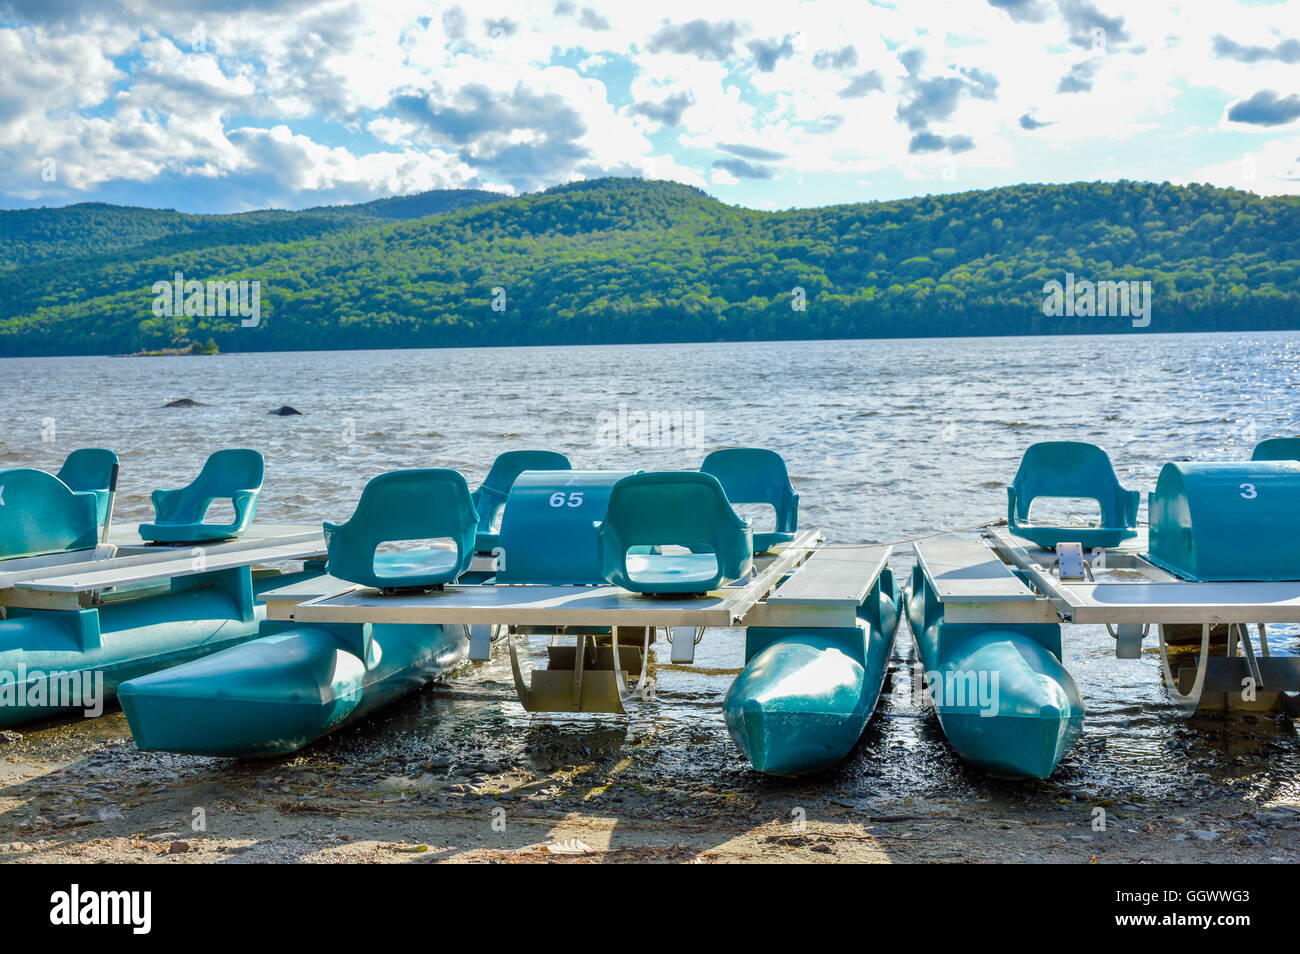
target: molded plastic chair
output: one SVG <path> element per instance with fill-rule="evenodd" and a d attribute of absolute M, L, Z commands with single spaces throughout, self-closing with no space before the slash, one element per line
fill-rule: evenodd
<path fill-rule="evenodd" d="M 0 471 L 0 560 L 75 550 L 96 548 L 98 540 L 97 507 L 92 495 L 75 492 L 53 475 L 35 469 L 17 468 Z"/>
<path fill-rule="evenodd" d="M 1254 449 L 1251 460 L 1258 461 L 1300 460 L 1300 437 L 1266 439 L 1259 442 Z"/>
<path fill-rule="evenodd" d="M 264 462 L 260 452 L 246 449 L 225 449 L 213 453 L 207 460 L 197 478 L 186 487 L 172 490 L 157 489 L 151 495 L 156 514 L 154 523 L 140 525 L 139 532 L 144 540 L 163 543 L 193 543 L 239 537 L 253 520 L 264 474 Z M 231 499 L 235 517 L 230 524 L 215 525 L 202 522 L 210 506 L 217 499 Z"/>
<path fill-rule="evenodd" d="M 505 504 L 510 490 L 519 474 L 527 470 L 572 470 L 571 462 L 564 454 L 543 450 L 517 450 L 504 452 L 497 457 L 480 487 L 473 492 L 473 501 L 479 516 L 475 549 L 478 553 L 491 553 L 499 544 L 499 533 L 492 532 L 493 522 L 498 512 Z"/>
<path fill-rule="evenodd" d="M 465 478 L 455 470 L 433 468 L 390 472 L 372 479 L 365 487 L 352 517 L 345 524 L 324 523 L 328 554 L 327 572 L 336 578 L 387 591 L 435 588 L 454 581 L 467 569 L 473 559 L 475 531 L 478 518 Z M 432 547 L 403 551 L 379 553 L 377 549 L 381 543 L 450 538 L 457 548 Z"/>
<path fill-rule="evenodd" d="M 719 481 L 711 475 L 694 472 L 641 473 L 623 478 L 612 488 L 604 520 L 596 528 L 601 572 L 607 581 L 639 594 L 702 593 L 748 576 L 752 569 L 753 534 L 749 524 L 734 512 Z M 682 554 L 665 554 L 658 551 L 663 546 L 687 547 L 693 552 Z"/>
<path fill-rule="evenodd" d="M 112 508 L 119 472 L 119 461 L 117 455 L 111 450 L 96 448 L 81 448 L 69 454 L 56 476 L 73 491 L 93 495 L 97 509 L 97 522 L 101 530 L 101 539 L 106 539 L 111 520 Z"/>
<path fill-rule="evenodd" d="M 1049 550 L 1061 542 L 1077 542 L 1086 548 L 1117 546 L 1122 540 L 1136 536 L 1140 492 L 1127 490 L 1120 485 L 1108 456 L 1103 449 L 1090 442 L 1037 442 L 1026 450 L 1012 485 L 1008 487 L 1008 525 L 1011 532 Z M 1094 499 L 1098 502 L 1101 512 L 1101 526 L 1051 526 L 1028 523 L 1031 503 L 1038 497 Z"/>
<path fill-rule="evenodd" d="M 730 504 L 771 504 L 776 512 L 775 530 L 753 532 L 754 553 L 764 553 L 779 543 L 790 543 L 794 538 L 798 520 L 798 497 L 790 482 L 785 462 L 779 454 L 770 450 L 754 448 L 737 448 L 715 451 L 706 457 L 700 468 L 701 472 L 713 475 L 721 483 Z"/>

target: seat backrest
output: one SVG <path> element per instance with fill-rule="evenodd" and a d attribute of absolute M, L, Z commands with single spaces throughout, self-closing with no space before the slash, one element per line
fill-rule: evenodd
<path fill-rule="evenodd" d="M 115 491 L 119 464 L 118 456 L 111 450 L 96 448 L 81 448 L 73 451 L 65 460 L 56 476 L 73 491 Z"/>
<path fill-rule="evenodd" d="M 1269 461 L 1292 460 L 1300 461 L 1300 437 L 1284 437 L 1263 440 L 1256 445 L 1252 454 L 1251 461 Z"/>
<path fill-rule="evenodd" d="M 1103 525 L 1111 527 L 1125 526 L 1125 491 L 1120 485 L 1108 455 L 1100 446 L 1084 442 L 1059 441 L 1035 443 L 1026 450 L 1012 485 L 1015 495 L 1015 519 L 1027 521 L 1032 501 L 1040 497 L 1096 499 L 1100 506 Z"/>
<path fill-rule="evenodd" d="M 516 450 L 504 452 L 498 455 L 483 482 L 472 496 L 479 513 L 479 530 L 490 530 L 497 510 L 505 503 L 510 490 L 520 473 L 531 470 L 571 470 L 572 466 L 566 455 L 546 450 Z"/>
<path fill-rule="evenodd" d="M 481 487 L 488 487 L 505 497 L 518 475 L 527 470 L 571 470 L 571 463 L 567 457 L 561 453 L 544 450 L 516 450 L 504 452 L 497 456 Z"/>
<path fill-rule="evenodd" d="M 256 450 L 235 448 L 219 450 L 210 455 L 197 478 L 189 487 L 196 493 L 219 497 L 229 496 L 239 490 L 260 490 L 264 477 L 264 461 L 262 455 Z"/>
<path fill-rule="evenodd" d="M 456 577 L 465 571 L 473 557 L 477 515 L 465 478 L 452 469 L 429 468 L 390 472 L 374 478 L 365 487 L 353 515 L 341 526 L 326 524 L 330 574 L 347 581 L 379 586 L 401 585 L 377 579 L 374 572 L 374 554 L 381 543 L 449 538 L 456 544 L 459 558 Z"/>
<path fill-rule="evenodd" d="M 631 475 L 620 480 L 612 489 L 603 523 L 615 530 L 623 547 L 669 545 L 715 545 L 719 537 L 736 528 L 745 528 L 745 522 L 735 513 L 719 481 L 710 474 L 694 472 L 653 472 Z"/>
<path fill-rule="evenodd" d="M 718 479 L 730 504 L 770 504 L 776 512 L 776 530 L 790 532 L 796 530 L 797 514 L 793 506 L 795 496 L 783 458 L 774 451 L 757 448 L 732 448 L 709 453 L 699 470 Z"/>
<path fill-rule="evenodd" d="M 19 468 L 0 471 L 0 560 L 73 550 L 94 548 L 98 541 L 98 516 L 96 502 L 93 495 L 75 492 L 55 476 L 38 470 Z"/>

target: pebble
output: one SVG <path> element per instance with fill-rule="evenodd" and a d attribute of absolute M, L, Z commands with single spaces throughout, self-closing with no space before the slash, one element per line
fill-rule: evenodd
<path fill-rule="evenodd" d="M 178 854 L 190 851 L 190 845 L 184 841 L 173 841 L 170 845 L 168 851 L 169 854 Z"/>

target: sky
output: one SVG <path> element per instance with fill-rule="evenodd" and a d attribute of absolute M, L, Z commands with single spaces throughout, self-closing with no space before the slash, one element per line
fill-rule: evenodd
<path fill-rule="evenodd" d="M 766 210 L 887 199 L 1033 182 L 1129 179 L 1209 183 L 1267 194 L 1300 194 L 1300 1 L 1115 2 L 1108 0 L 927 0 L 600 3 L 566 0 L 453 3 L 280 0 L 0 0 L 0 209 L 94 201 L 211 213 L 335 204 L 435 189 L 477 188 L 516 195 L 579 179 L 619 174 L 682 181 L 733 204 Z"/>

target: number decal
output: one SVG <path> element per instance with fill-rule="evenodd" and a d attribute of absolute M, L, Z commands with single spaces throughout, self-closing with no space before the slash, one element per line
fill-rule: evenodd
<path fill-rule="evenodd" d="M 577 508 L 582 506 L 583 502 L 583 491 L 575 491 L 567 494 L 557 491 L 550 496 L 549 501 L 550 507 L 557 508 L 567 506 L 571 508 Z"/>
<path fill-rule="evenodd" d="M 1255 499 L 1258 495 L 1255 485 L 1248 483 L 1244 483 L 1240 485 L 1241 491 L 1241 497 L 1248 500 Z"/>

